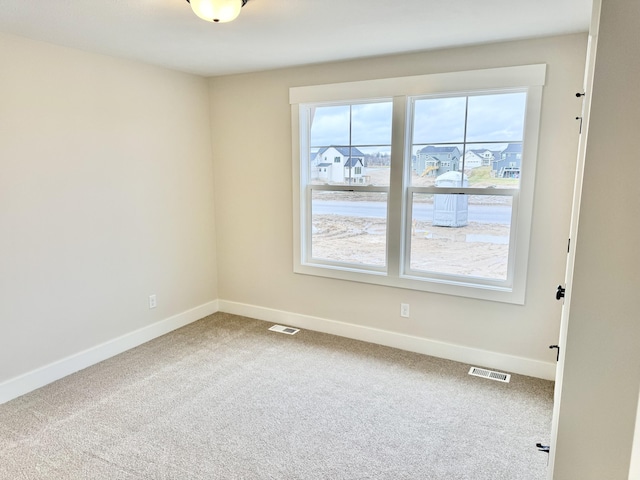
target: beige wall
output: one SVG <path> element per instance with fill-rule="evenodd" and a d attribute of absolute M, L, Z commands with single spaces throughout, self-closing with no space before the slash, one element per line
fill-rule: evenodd
<path fill-rule="evenodd" d="M 210 80 L 10 36 L 0 35 L 0 310 L 0 382 L 217 298 L 331 319 L 549 362 L 555 358 L 546 346 L 557 341 L 560 306 L 553 298 L 554 288 L 563 278 L 577 138 L 578 103 L 573 94 L 581 88 L 587 36 L 579 35 L 396 56 L 217 78 Z M 291 131 L 287 88 L 294 86 L 542 62 L 549 65 L 544 101 L 526 306 L 515 306 L 292 274 Z M 637 320 L 638 249 L 638 163 L 633 155 L 636 124 L 640 124 L 640 67 L 636 40 L 640 16 L 639 5 L 620 0 L 604 0 L 579 231 L 554 479 L 627 479 L 640 388 L 640 324 Z M 401 320 L 398 315 L 399 302 L 411 303 L 411 320 Z M 159 308 L 148 310 L 148 294 L 158 294 Z M 621 168 L 610 168 L 613 154 Z M 214 160 L 212 169 L 210 135 L 213 139 Z"/>
<path fill-rule="evenodd" d="M 212 170 L 207 81 L 199 77 L 0 34 L 0 298 L 0 382 L 42 366 L 217 298 Z M 149 311 L 147 302 L 150 293 L 158 294 L 158 308 Z"/>
<path fill-rule="evenodd" d="M 640 28 L 640 3 L 621 0 L 602 0 L 588 138 L 587 144 L 574 269 L 564 371 L 558 428 L 554 480 L 623 480 L 640 478 L 634 465 L 634 476 L 629 477 L 640 384 L 640 328 L 638 287 L 640 283 L 640 222 L 638 214 L 640 210 L 640 164 L 637 157 L 637 129 L 640 124 L 640 48 L 637 35 Z"/>
<path fill-rule="evenodd" d="M 459 345 L 555 364 L 555 353 L 547 347 L 557 342 L 561 306 L 554 298 L 555 286 L 563 281 L 578 138 L 578 124 L 574 118 L 580 114 L 580 102 L 574 94 L 582 88 L 587 35 L 573 35 L 562 37 L 394 56 L 215 78 L 210 81 L 214 155 L 219 287 L 220 299 L 351 323 Z M 519 306 L 292 274 L 292 237 L 291 121 L 288 100 L 288 87 L 296 86 L 516 65 L 548 63 L 547 85 L 544 93 L 526 306 Z M 411 304 L 411 320 L 399 318 L 400 302 Z"/>

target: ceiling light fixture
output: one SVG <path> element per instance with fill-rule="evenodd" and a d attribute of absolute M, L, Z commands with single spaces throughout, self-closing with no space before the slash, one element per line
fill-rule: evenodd
<path fill-rule="evenodd" d="M 229 22 L 238 17 L 241 9 L 249 0 L 185 0 L 190 4 L 193 11 L 200 18 L 207 21 L 217 23 L 222 23 Z"/>

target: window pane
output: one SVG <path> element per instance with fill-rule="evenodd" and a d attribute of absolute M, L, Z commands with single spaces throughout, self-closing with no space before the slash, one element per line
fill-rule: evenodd
<path fill-rule="evenodd" d="M 311 147 L 335 145 L 349 145 L 350 121 L 350 108 L 348 104 L 341 106 L 312 107 L 310 111 L 310 135 Z"/>
<path fill-rule="evenodd" d="M 387 194 L 383 192 L 340 192 L 312 191 L 312 235 L 311 255 L 313 259 L 365 266 L 382 267 L 386 266 L 386 238 Z"/>
<path fill-rule="evenodd" d="M 468 105 L 467 136 L 466 140 L 470 142 L 507 141 L 522 141 L 523 135 L 526 96 L 525 92 L 503 94 L 470 96 Z"/>
<path fill-rule="evenodd" d="M 444 145 L 433 144 L 429 145 L 412 145 L 412 171 L 411 182 L 412 186 L 433 186 L 437 178 L 447 173 L 459 171 L 462 167 L 462 159 L 463 145 Z M 450 184 L 448 186 L 462 186 Z"/>
<path fill-rule="evenodd" d="M 416 100 L 414 104 L 413 125 L 413 143 L 451 143 L 464 141 L 465 123 L 466 97 L 455 97 L 451 98 L 433 98 Z"/>
<path fill-rule="evenodd" d="M 356 104 L 352 106 L 352 122 L 351 145 L 391 145 L 392 102 L 384 102 L 382 103 Z"/>
<path fill-rule="evenodd" d="M 481 188 L 519 188 L 522 158 L 522 144 L 518 142 L 500 144 L 496 143 L 482 144 L 468 144 L 464 159 L 464 171 L 468 179 L 470 187 Z"/>
<path fill-rule="evenodd" d="M 390 146 L 379 146 L 377 147 L 325 147 L 311 153 L 310 176 L 310 183 L 317 185 L 354 185 L 364 186 L 369 185 L 388 186 L 390 177 Z"/>
<path fill-rule="evenodd" d="M 317 185 L 382 186 L 390 186 L 390 177 L 392 101 L 359 104 L 311 108 L 307 111 L 311 123 L 308 172 L 309 183 Z"/>
<path fill-rule="evenodd" d="M 390 146 L 384 144 L 383 146 L 365 147 L 359 147 L 359 150 L 364 153 L 365 163 L 361 177 L 355 179 L 357 184 L 380 186 L 390 186 L 390 164 L 391 156 Z"/>
<path fill-rule="evenodd" d="M 413 210 L 410 243 L 410 269 L 414 271 L 497 280 L 507 280 L 511 223 L 512 196 L 484 195 L 479 196 L 457 195 L 413 194 Z"/>
<path fill-rule="evenodd" d="M 492 166 L 492 175 L 496 180 L 496 186 L 519 186 L 519 180 L 521 172 L 522 156 L 522 143 L 515 142 L 509 144 L 501 151 L 499 156 L 494 162 Z"/>

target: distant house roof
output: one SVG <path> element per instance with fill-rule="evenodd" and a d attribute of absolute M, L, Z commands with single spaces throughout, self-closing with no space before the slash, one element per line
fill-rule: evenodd
<path fill-rule="evenodd" d="M 357 166 L 358 162 L 361 166 L 362 164 L 362 159 L 360 158 L 354 157 L 350 157 L 345 163 L 345 167 L 353 167 Z"/>
<path fill-rule="evenodd" d="M 521 153 L 522 151 L 522 144 L 520 143 L 511 143 L 501 152 L 504 153 Z"/>
<path fill-rule="evenodd" d="M 458 147 L 454 146 L 434 147 L 436 146 L 427 146 L 418 151 L 420 152 L 418 153 L 425 154 L 431 154 L 448 153 L 452 153 L 455 151 L 459 151 Z"/>
<path fill-rule="evenodd" d="M 336 149 L 341 155 L 346 156 L 359 156 L 364 157 L 364 153 L 355 147 L 343 147 L 332 146 L 328 147 L 324 147 L 318 151 L 318 155 L 321 155 L 331 148 Z"/>
<path fill-rule="evenodd" d="M 331 163 L 321 163 L 317 165 L 319 166 L 317 167 L 325 167 L 330 166 L 333 164 Z"/>

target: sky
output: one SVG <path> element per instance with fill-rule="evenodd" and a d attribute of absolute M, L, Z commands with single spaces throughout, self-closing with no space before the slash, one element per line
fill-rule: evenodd
<path fill-rule="evenodd" d="M 463 141 L 478 143 L 467 148 L 485 148 L 496 149 L 503 148 L 507 142 L 522 142 L 526 101 L 526 92 L 506 93 L 451 97 L 418 97 L 411 100 L 410 105 L 412 123 L 412 152 L 425 145 L 435 145 L 445 143 L 457 143 L 462 151 Z M 392 102 L 389 100 L 372 103 L 334 106 L 322 106 L 314 108 L 311 129 L 311 149 L 332 145 L 376 146 L 375 151 L 390 152 L 391 136 Z M 496 142 L 495 148 L 489 142 Z"/>

